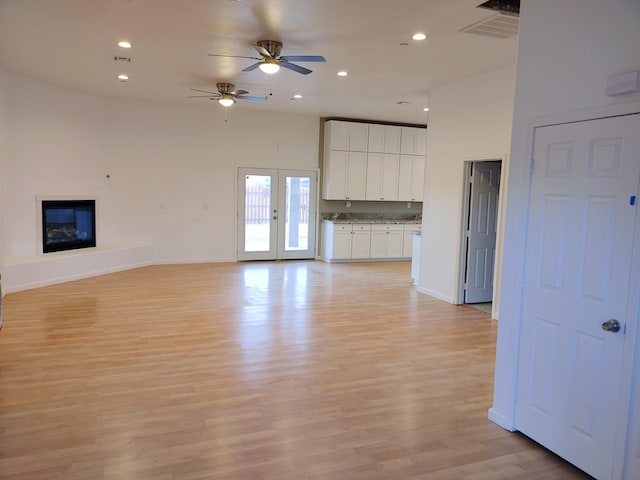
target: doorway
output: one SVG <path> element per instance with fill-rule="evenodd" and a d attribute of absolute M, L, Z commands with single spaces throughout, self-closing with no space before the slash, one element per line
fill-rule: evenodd
<path fill-rule="evenodd" d="M 483 160 L 481 161 L 467 161 L 464 165 L 464 178 L 462 226 L 463 235 L 461 244 L 460 281 L 458 299 L 459 304 L 471 304 L 491 315 L 492 309 L 498 215 L 498 209 L 502 160 Z"/>
<path fill-rule="evenodd" d="M 251 168 L 238 168 L 238 233 L 237 257 L 238 261 L 263 260 L 310 259 L 315 257 L 317 197 L 317 171 L 311 171 Z"/>

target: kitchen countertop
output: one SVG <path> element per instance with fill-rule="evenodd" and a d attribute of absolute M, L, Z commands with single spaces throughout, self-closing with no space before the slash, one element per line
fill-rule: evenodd
<path fill-rule="evenodd" d="M 378 214 L 349 214 L 341 213 L 337 214 L 326 213 L 321 215 L 323 220 L 337 224 L 352 224 L 356 223 L 365 224 L 422 224 L 422 219 L 420 215 L 391 216 L 386 217 Z"/>

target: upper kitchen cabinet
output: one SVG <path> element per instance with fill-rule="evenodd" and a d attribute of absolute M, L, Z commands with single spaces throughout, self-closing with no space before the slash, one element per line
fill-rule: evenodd
<path fill-rule="evenodd" d="M 332 200 L 365 200 L 365 193 L 367 158 L 367 154 L 362 152 L 351 152 L 336 150 L 325 152 L 324 168 L 323 199 Z"/>
<path fill-rule="evenodd" d="M 401 127 L 392 125 L 369 124 L 368 152 L 397 154 L 400 153 Z"/>
<path fill-rule="evenodd" d="M 366 152 L 368 144 L 369 125 L 365 123 L 351 122 L 333 120 L 325 122 L 325 149 L 330 150 L 353 151 Z"/>
<path fill-rule="evenodd" d="M 401 154 L 412 155 L 426 155 L 426 129 L 413 127 L 401 127 Z"/>
<path fill-rule="evenodd" d="M 397 199 L 400 201 L 423 201 L 424 187 L 425 161 L 425 156 L 409 155 L 400 155 L 398 179 L 398 192 Z"/>

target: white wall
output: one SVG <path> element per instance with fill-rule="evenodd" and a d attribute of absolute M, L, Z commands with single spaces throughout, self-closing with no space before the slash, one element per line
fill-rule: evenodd
<path fill-rule="evenodd" d="M 5 236 L 6 228 L 4 222 L 6 205 L 5 194 L 7 177 L 8 149 L 8 113 L 9 109 L 8 100 L 8 78 L 6 73 L 0 66 L 0 276 L 4 269 L 5 247 Z"/>
<path fill-rule="evenodd" d="M 469 160 L 502 159 L 509 150 L 515 77 L 515 66 L 510 66 L 438 88 L 431 91 L 425 177 L 421 266 L 418 290 L 453 303 L 457 292 L 463 191 L 464 162 Z M 505 160 L 502 167 L 504 172 L 507 167 Z"/>
<path fill-rule="evenodd" d="M 98 245 L 107 248 L 148 243 L 153 246 L 153 261 L 161 263 L 208 261 L 230 261 L 235 259 L 235 167 L 242 166 L 318 169 L 319 117 L 262 113 L 258 110 L 243 111 L 240 104 L 229 111 L 226 124 L 222 108 L 212 102 L 200 102 L 193 105 L 116 100 L 64 88 L 6 73 L 5 78 L 11 86 L 11 143 L 8 150 L 6 190 L 3 205 L 5 215 L 5 256 L 10 265 L 39 262 L 36 195 L 90 195 L 98 198 Z"/>
<path fill-rule="evenodd" d="M 524 243 L 529 174 L 529 159 L 532 148 L 532 125 L 543 117 L 556 116 L 570 112 L 577 112 L 574 117 L 590 118 L 609 112 L 640 111 L 640 94 L 615 98 L 607 97 L 604 92 L 607 76 L 640 69 L 638 50 L 640 43 L 640 2 L 636 0 L 614 0 L 607 2 L 596 0 L 523 0 L 521 7 L 520 30 L 513 130 L 511 145 L 509 180 L 505 229 L 501 311 L 498 334 L 494 403 L 489 415 L 493 420 L 507 428 L 513 428 L 521 298 L 519 289 L 524 253 Z M 629 451 L 634 451 L 635 472 L 640 472 L 637 456 L 640 451 L 640 425 L 637 418 L 633 422 Z M 636 396 L 638 383 L 637 374 L 640 366 L 636 363 Z M 634 400 L 637 410 L 638 400 L 637 395 Z"/>

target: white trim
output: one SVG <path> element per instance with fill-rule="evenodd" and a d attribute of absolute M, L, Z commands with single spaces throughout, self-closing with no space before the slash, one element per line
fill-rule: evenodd
<path fill-rule="evenodd" d="M 444 295 L 441 293 L 433 290 L 418 286 L 416 286 L 416 290 L 421 293 L 428 295 L 435 298 L 446 302 L 455 305 L 454 298 L 450 296 Z"/>

